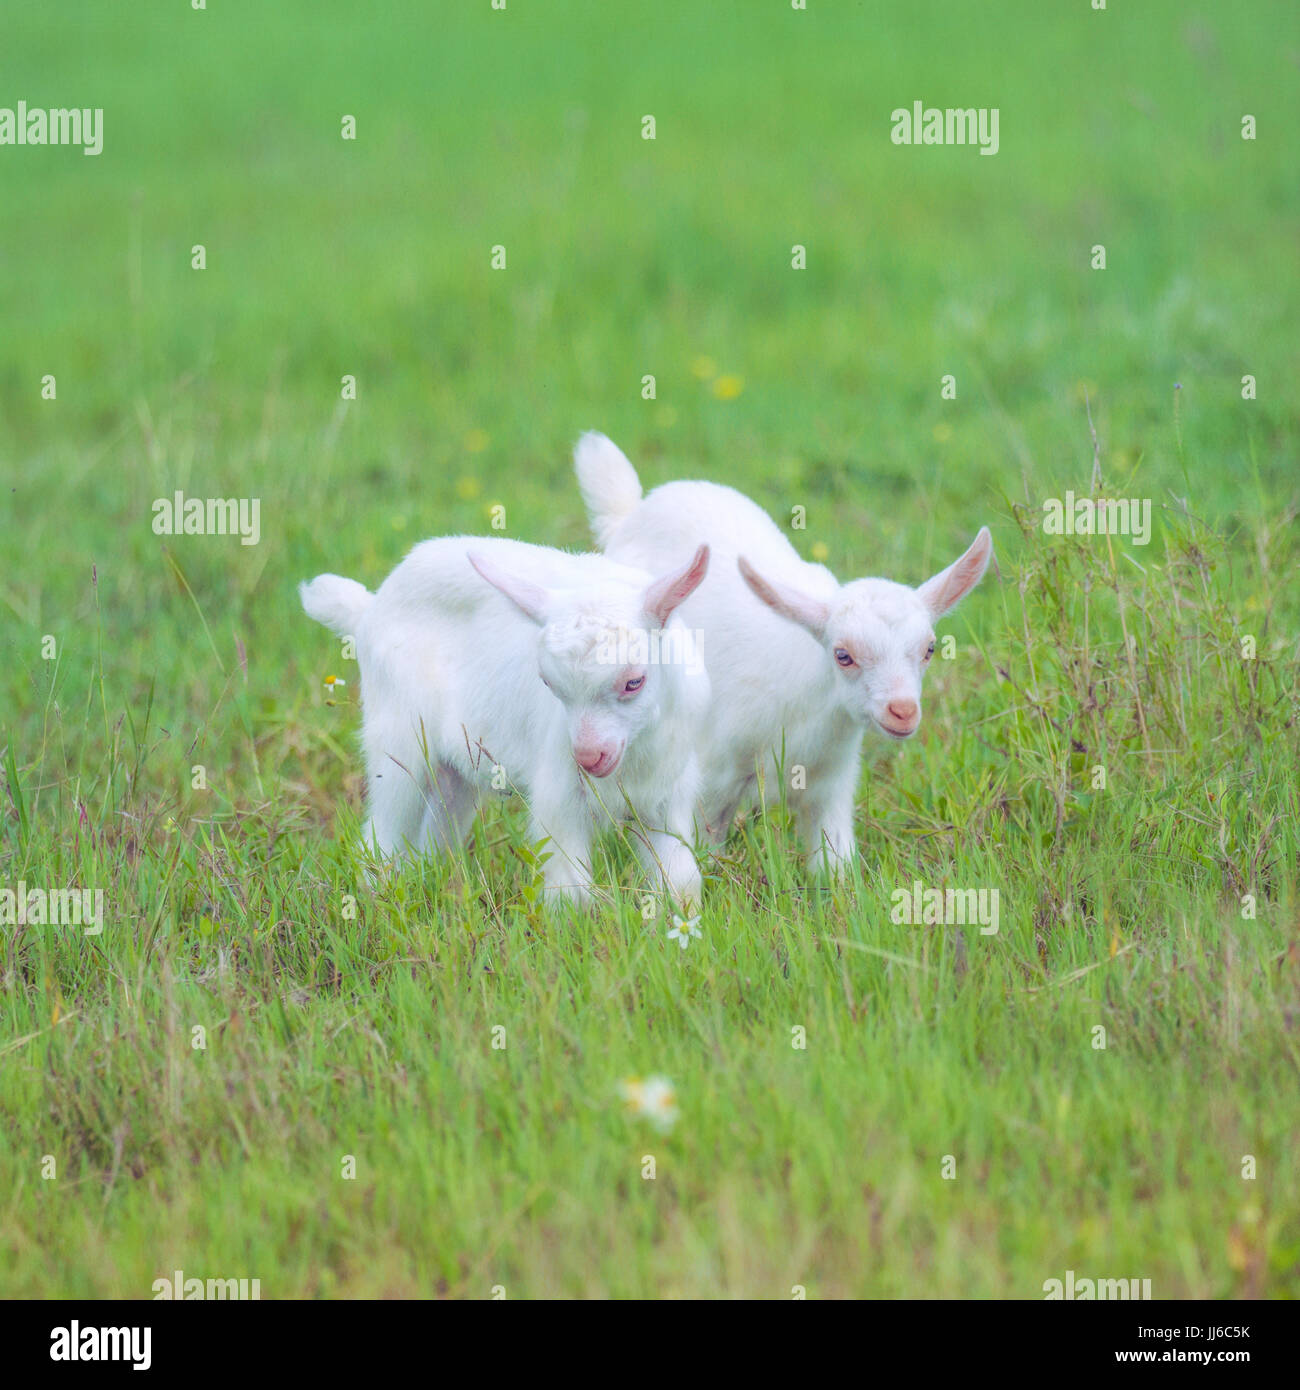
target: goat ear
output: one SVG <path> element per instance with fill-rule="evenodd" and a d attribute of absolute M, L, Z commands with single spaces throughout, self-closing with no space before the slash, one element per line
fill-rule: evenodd
<path fill-rule="evenodd" d="M 710 553 L 708 545 L 701 545 L 691 560 L 684 568 L 657 579 L 647 589 L 643 600 L 645 612 L 657 627 L 663 627 L 676 609 L 702 582 L 707 572 Z"/>
<path fill-rule="evenodd" d="M 986 526 L 981 528 L 971 546 L 957 561 L 922 584 L 916 592 L 935 619 L 952 609 L 979 582 L 986 570 L 993 553 L 991 534 Z"/>
<path fill-rule="evenodd" d="M 485 580 L 513 602 L 525 615 L 540 625 L 545 625 L 550 605 L 550 597 L 546 590 L 525 579 L 502 570 L 479 553 L 469 552 L 467 557 L 474 568 Z"/>
<path fill-rule="evenodd" d="M 751 590 L 761 601 L 782 616 L 803 626 L 819 641 L 823 639 L 831 608 L 823 601 L 796 588 L 772 583 L 758 574 L 742 555 L 737 562 L 740 573 Z"/>

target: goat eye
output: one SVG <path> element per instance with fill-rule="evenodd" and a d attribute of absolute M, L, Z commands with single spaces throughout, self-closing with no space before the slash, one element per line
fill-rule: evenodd
<path fill-rule="evenodd" d="M 836 648 L 834 655 L 839 665 L 846 668 L 854 665 L 855 663 L 853 658 L 847 650 L 843 648 Z"/>
<path fill-rule="evenodd" d="M 623 686 L 623 694 L 633 694 L 639 691 L 645 683 L 645 676 L 643 675 L 630 680 Z"/>
<path fill-rule="evenodd" d="M 930 660 L 934 655 L 936 648 L 936 644 L 933 640 L 929 645 L 926 654 L 926 661 Z"/>

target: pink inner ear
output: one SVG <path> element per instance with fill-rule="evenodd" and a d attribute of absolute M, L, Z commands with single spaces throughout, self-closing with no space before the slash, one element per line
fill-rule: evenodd
<path fill-rule="evenodd" d="M 709 558 L 709 546 L 701 545 L 690 562 L 683 570 L 655 581 L 646 591 L 644 603 L 646 613 L 661 627 L 665 625 L 673 612 L 699 585 L 707 573 Z"/>
<path fill-rule="evenodd" d="M 992 557 L 992 540 L 987 528 L 982 528 L 975 540 L 965 553 L 950 566 L 924 583 L 917 592 L 933 615 L 941 616 L 957 604 L 981 579 Z"/>
<path fill-rule="evenodd" d="M 787 587 L 779 588 L 758 574 L 743 556 L 738 558 L 738 567 L 743 578 L 757 597 L 776 612 L 805 628 L 820 641 L 831 611 L 829 605 L 812 596 Z"/>
<path fill-rule="evenodd" d="M 504 571 L 480 554 L 468 551 L 467 556 L 470 563 L 483 579 L 512 601 L 527 616 L 539 624 L 545 625 L 549 597 L 544 589 L 523 578 Z"/>

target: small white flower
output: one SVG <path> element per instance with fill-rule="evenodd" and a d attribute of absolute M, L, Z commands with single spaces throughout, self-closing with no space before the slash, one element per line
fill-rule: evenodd
<path fill-rule="evenodd" d="M 700 919 L 698 915 L 685 920 L 677 915 L 673 915 L 673 929 L 666 932 L 669 940 L 677 940 L 683 950 L 687 948 L 692 937 L 699 938 L 703 935 L 698 926 Z"/>
<path fill-rule="evenodd" d="M 677 1120 L 679 1114 L 676 1102 L 675 1090 L 671 1082 L 661 1076 L 651 1076 L 646 1078 L 634 1077 L 625 1079 L 620 1085 L 629 1115 L 647 1119 L 663 1132 L 667 1132 Z"/>

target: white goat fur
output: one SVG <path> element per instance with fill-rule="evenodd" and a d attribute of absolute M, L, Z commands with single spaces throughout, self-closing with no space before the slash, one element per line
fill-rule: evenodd
<path fill-rule="evenodd" d="M 709 558 L 704 550 L 663 578 L 595 554 L 573 554 L 499 538 L 456 536 L 417 544 L 373 595 L 355 581 L 326 573 L 299 587 L 305 612 L 341 636 L 354 636 L 361 673 L 368 815 L 364 839 L 385 857 L 454 847 L 463 840 L 483 789 L 519 789 L 529 798 L 533 841 L 549 836 L 551 856 L 543 870 L 548 901 L 591 898 L 590 843 L 600 820 L 636 815 L 635 839 L 644 860 L 658 867 L 672 896 L 687 906 L 697 900 L 701 878 L 691 846 L 698 789 L 697 722 L 709 704 L 708 678 L 701 667 L 619 663 L 618 637 L 634 655 L 651 632 L 681 627 L 672 611 L 703 577 Z M 634 671 L 645 679 L 632 697 L 623 690 Z M 588 783 L 577 764 L 600 769 Z"/>
<path fill-rule="evenodd" d="M 675 564 L 700 544 L 709 544 L 713 558 L 710 578 L 681 608 L 682 621 L 699 634 L 700 651 L 712 683 L 712 701 L 701 746 L 701 817 L 710 840 L 723 842 L 738 807 L 754 793 L 760 767 L 784 771 L 797 823 L 817 867 L 841 873 L 856 856 L 852 820 L 864 731 L 873 726 L 895 738 L 910 737 L 919 724 L 922 675 L 934 649 L 933 621 L 951 609 L 981 578 L 992 555 L 992 537 L 985 526 L 962 557 L 916 589 L 876 577 L 840 584 L 825 566 L 804 562 L 772 519 L 750 499 L 732 488 L 702 481 L 671 481 L 645 496 L 632 464 L 606 436 L 584 435 L 575 451 L 575 468 L 596 539 L 619 562 L 651 567 Z M 803 767 L 802 787 L 792 778 L 795 767 Z"/>

